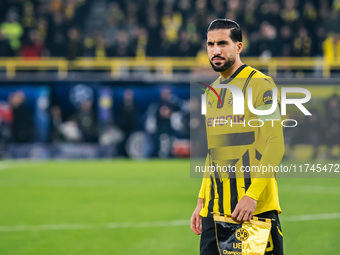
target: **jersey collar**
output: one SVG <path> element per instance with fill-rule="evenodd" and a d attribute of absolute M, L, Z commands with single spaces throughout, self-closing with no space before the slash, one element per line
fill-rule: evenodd
<path fill-rule="evenodd" d="M 220 84 L 227 84 L 235 78 L 235 77 L 248 65 L 244 64 L 238 68 L 232 75 L 231 77 L 223 81 L 222 82 L 222 78 L 220 78 Z"/>

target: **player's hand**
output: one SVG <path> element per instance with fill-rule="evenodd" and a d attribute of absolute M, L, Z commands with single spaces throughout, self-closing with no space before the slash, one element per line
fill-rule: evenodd
<path fill-rule="evenodd" d="M 191 229 L 195 234 L 200 235 L 202 230 L 202 218 L 200 214 L 198 213 L 201 211 L 203 202 L 203 199 L 200 199 L 200 197 L 197 203 L 197 206 L 194 211 L 191 218 Z"/>
<path fill-rule="evenodd" d="M 250 221 L 255 210 L 257 203 L 257 201 L 247 196 L 243 196 L 236 206 L 234 211 L 232 213 L 231 217 L 236 221 Z"/>

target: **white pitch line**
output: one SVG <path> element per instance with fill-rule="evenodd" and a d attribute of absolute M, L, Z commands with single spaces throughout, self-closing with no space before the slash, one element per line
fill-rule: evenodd
<path fill-rule="evenodd" d="M 33 231 L 66 230 L 106 229 L 117 229 L 140 228 L 165 227 L 187 226 L 188 228 L 190 225 L 190 220 L 173 220 L 171 221 L 165 221 L 143 222 L 130 222 L 99 224 L 59 224 L 39 225 L 35 225 L 31 226 L 27 225 L 15 226 L 0 226 L 0 232 L 14 232 Z M 290 216 L 284 216 L 280 217 L 282 222 L 301 222 L 308 221 L 325 220 L 329 220 L 340 219 L 340 213 L 327 213 L 323 214 L 318 214 Z"/>
<path fill-rule="evenodd" d="M 0 166 L 0 171 L 4 170 L 13 169 L 25 167 L 27 167 L 27 164 L 21 164 L 19 165 L 8 165 Z"/>
<path fill-rule="evenodd" d="M 306 215 L 288 216 L 283 216 L 279 218 L 284 222 L 299 222 L 308 221 L 327 220 L 340 219 L 340 213 L 326 213 L 324 214 L 314 214 Z"/>
<path fill-rule="evenodd" d="M 294 186 L 294 187 L 291 185 L 281 185 L 283 186 L 279 186 L 279 191 L 284 192 L 297 192 L 310 193 L 329 194 L 340 194 L 340 187 L 330 186 L 318 186 L 306 185 Z"/>
<path fill-rule="evenodd" d="M 12 168 L 13 167 L 11 167 L 7 165 L 3 165 L 1 166 L 0 167 L 0 171 Z"/>

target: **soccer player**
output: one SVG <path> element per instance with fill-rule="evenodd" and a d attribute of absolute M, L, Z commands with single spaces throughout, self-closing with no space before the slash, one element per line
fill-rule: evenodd
<path fill-rule="evenodd" d="M 194 233 L 201 235 L 200 248 L 200 255 L 216 255 L 220 254 L 217 244 L 213 213 L 229 214 L 236 221 L 249 221 L 254 216 L 273 219 L 271 231 L 265 255 L 283 255 L 283 241 L 281 228 L 278 215 L 281 211 L 279 204 L 277 182 L 276 178 L 256 178 L 257 175 L 252 172 L 222 173 L 213 172 L 203 178 L 196 207 L 191 218 L 191 228 Z M 221 99 L 222 103 L 215 103 L 207 97 L 206 127 L 208 146 L 208 153 L 205 166 L 223 166 L 232 165 L 238 169 L 242 167 L 261 166 L 278 166 L 284 154 L 284 144 L 282 127 L 279 121 L 272 121 L 272 119 L 279 120 L 280 116 L 278 107 L 271 115 L 266 116 L 253 114 L 249 109 L 248 103 L 244 102 L 244 115 L 233 115 L 233 96 L 229 88 L 215 88 Z M 263 110 L 271 108 L 273 101 L 273 90 L 276 86 L 270 77 L 251 67 L 242 63 L 240 56 L 243 46 L 240 26 L 234 21 L 226 19 L 215 19 L 209 26 L 207 32 L 207 51 L 210 63 L 215 72 L 219 72 L 220 76 L 210 85 L 214 88 L 215 84 L 228 84 L 236 86 L 244 93 L 245 102 L 248 97 L 250 87 L 252 90 L 252 101 L 254 109 Z M 249 124 L 249 120 L 258 121 L 259 125 Z"/>

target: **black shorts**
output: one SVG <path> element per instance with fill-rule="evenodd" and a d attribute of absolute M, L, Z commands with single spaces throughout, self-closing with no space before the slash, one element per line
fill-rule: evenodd
<path fill-rule="evenodd" d="M 266 250 L 265 255 L 283 255 L 283 239 L 281 226 L 278 215 L 276 211 L 270 211 L 253 216 L 264 218 L 268 218 L 275 219 L 272 223 L 271 232 Z M 215 225 L 214 221 L 212 217 L 202 217 L 202 230 L 200 244 L 200 255 L 220 255 L 217 244 L 216 238 Z"/>

